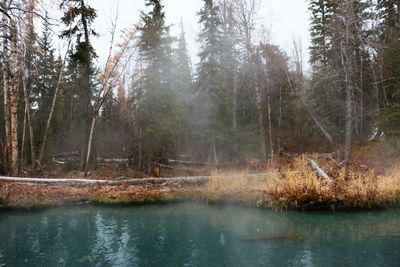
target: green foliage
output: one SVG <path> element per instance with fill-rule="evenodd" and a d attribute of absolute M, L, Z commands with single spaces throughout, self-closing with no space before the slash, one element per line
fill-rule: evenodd
<path fill-rule="evenodd" d="M 397 1 L 393 1 L 378 1 L 379 17 L 381 21 L 380 27 L 381 33 L 380 37 L 386 49 L 381 52 L 384 65 L 382 66 L 384 73 L 382 86 L 384 105 L 384 110 L 378 123 L 382 130 L 391 135 L 400 135 L 400 78 L 400 60 L 398 55 L 400 54 L 400 26 L 399 22 L 400 18 L 400 5 Z"/>
<path fill-rule="evenodd" d="M 65 30 L 61 34 L 62 37 L 75 42 L 75 46 L 69 51 L 68 58 L 69 59 L 65 77 L 64 85 L 62 89 L 63 95 L 64 109 L 62 110 L 63 116 L 69 124 L 67 135 L 64 139 L 64 146 L 68 146 L 70 150 L 79 150 L 84 153 L 88 138 L 90 122 L 93 110 L 92 103 L 95 93 L 97 80 L 96 77 L 96 70 L 93 61 L 97 56 L 93 47 L 91 38 L 97 36 L 97 34 L 92 27 L 94 21 L 97 16 L 95 9 L 86 4 L 86 1 L 80 0 L 64 0 L 61 5 L 65 7 L 65 12 L 61 20 L 65 26 Z"/>
<path fill-rule="evenodd" d="M 195 120 L 197 123 L 196 130 L 201 133 L 200 137 L 205 138 L 206 147 L 214 146 L 221 147 L 228 133 L 231 129 L 228 126 L 231 122 L 228 117 L 229 113 L 228 106 L 229 98 L 229 94 L 224 86 L 224 78 L 223 53 L 224 45 L 223 41 L 222 22 L 219 13 L 219 8 L 213 0 L 205 0 L 204 5 L 198 14 L 200 18 L 201 30 L 198 36 L 201 46 L 200 52 L 198 56 L 200 60 L 197 67 L 197 77 L 198 103 L 195 107 L 197 111 Z"/>
<path fill-rule="evenodd" d="M 345 1 L 317 0 L 309 0 L 309 7 L 311 18 L 311 30 L 310 62 L 312 66 L 312 76 L 310 100 L 313 104 L 312 109 L 320 121 L 339 143 L 343 138 L 343 130 L 345 126 L 345 101 L 346 91 L 344 62 L 349 62 L 347 73 L 352 92 L 352 108 L 354 120 L 353 135 L 360 140 L 364 140 L 370 133 L 373 125 L 371 121 L 371 114 L 375 113 L 376 106 L 373 100 L 375 90 L 373 84 L 371 67 L 374 61 L 369 53 L 369 44 L 376 41 L 369 40 L 373 35 L 374 29 L 369 28 L 374 15 L 369 2 L 361 0 L 352 1 L 352 10 L 350 15 L 346 13 Z M 344 33 L 345 21 L 349 22 L 349 33 Z M 350 56 L 345 56 L 345 49 L 351 50 Z M 344 48 L 345 39 L 348 47 Z"/>
<path fill-rule="evenodd" d="M 169 154 L 174 154 L 174 146 L 177 127 L 177 115 L 179 108 L 176 96 L 172 87 L 172 69 L 174 69 L 172 59 L 172 39 L 169 35 L 169 29 L 165 24 L 165 15 L 160 1 L 156 0 L 148 0 L 145 5 L 152 8 L 146 15 L 143 11 L 141 16 L 142 24 L 139 28 L 140 34 L 139 46 L 141 61 L 146 62 L 146 66 L 143 70 L 140 78 L 136 84 L 135 89 L 140 96 L 140 104 L 137 113 L 139 127 L 142 133 L 142 144 L 144 155 L 144 161 L 147 165 L 148 171 L 153 161 L 157 161 L 159 157 L 164 157 Z"/>
<path fill-rule="evenodd" d="M 332 47 L 332 26 L 337 5 L 337 1 L 327 0 L 309 0 L 309 8 L 311 15 L 311 25 L 310 29 L 311 39 L 311 43 L 310 52 L 311 58 L 310 60 L 312 64 L 319 66 L 326 66 L 329 61 L 329 54 Z"/>

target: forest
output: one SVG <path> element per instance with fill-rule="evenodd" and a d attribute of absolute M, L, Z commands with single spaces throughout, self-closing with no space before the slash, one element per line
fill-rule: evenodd
<path fill-rule="evenodd" d="M 179 36 L 171 36 L 164 6 L 168 1 L 145 0 L 146 9 L 141 12 L 140 21 L 132 21 L 132 26 L 121 33 L 116 31 L 117 15 L 113 20 L 107 62 L 101 67 L 96 62 L 98 55 L 92 44 L 102 40 L 92 25 L 97 18 L 96 10 L 86 0 L 57 0 L 57 12 L 44 9 L 42 0 L 1 0 L 0 7 L 1 24 L 0 74 L 0 174 L 18 176 L 29 173 L 40 176 L 45 169 L 57 164 L 57 157 L 76 159 L 62 163 L 67 168 L 81 171 L 86 175 L 106 159 L 127 160 L 130 169 L 153 175 L 154 165 L 167 165 L 172 161 L 199 162 L 210 165 L 243 166 L 253 165 L 268 166 L 280 157 L 308 153 L 340 153 L 340 162 L 345 169 L 352 162 L 353 150 L 376 142 L 392 140 L 390 150 L 397 150 L 400 122 L 400 0 L 308 0 L 310 24 L 311 45 L 308 52 L 302 49 L 301 40 L 293 39 L 292 50 L 286 51 L 271 42 L 267 28 L 257 22 L 260 0 L 204 0 L 202 8 L 197 13 L 200 30 L 196 39 L 199 44 L 198 60 L 194 65 L 188 49 L 183 22 Z M 56 49 L 58 43 L 63 43 L 66 49 Z M 311 62 L 303 62 L 309 52 Z"/>
<path fill-rule="evenodd" d="M 380 266 L 400 266 L 400 0 L 0 0 L 0 266 Z M 294 32 L 287 44 L 273 34 L 283 35 Z M 275 25 L 272 9 L 274 5 L 280 5 Z"/>

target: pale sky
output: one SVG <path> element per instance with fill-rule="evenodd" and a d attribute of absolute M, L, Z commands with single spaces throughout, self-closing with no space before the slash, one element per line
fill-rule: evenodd
<path fill-rule="evenodd" d="M 309 17 L 306 0 L 261 0 L 261 5 L 258 16 L 258 24 L 267 26 L 265 27 L 271 30 L 271 42 L 277 44 L 289 54 L 291 54 L 292 42 L 293 37 L 297 38 L 301 38 L 304 52 L 308 54 L 309 38 Z M 111 22 L 115 15 L 119 1 L 119 12 L 118 29 L 121 30 L 138 23 L 141 9 L 145 11 L 144 0 L 88 0 L 90 5 L 97 9 L 98 17 L 95 22 L 94 28 L 100 34 L 101 38 L 95 38 L 93 42 L 99 56 L 99 64 L 102 65 L 106 59 L 109 45 Z M 198 18 L 197 13 L 201 8 L 203 4 L 203 0 L 164 0 L 167 23 L 176 26 L 171 29 L 171 34 L 176 36 L 180 33 L 178 27 L 181 17 L 183 20 L 189 50 L 193 63 L 197 62 L 196 56 L 198 52 L 198 47 L 196 39 L 199 31 Z M 308 61 L 308 55 L 304 61 Z"/>

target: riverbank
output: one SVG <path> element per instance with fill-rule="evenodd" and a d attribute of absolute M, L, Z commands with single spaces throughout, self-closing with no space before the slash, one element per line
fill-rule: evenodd
<path fill-rule="evenodd" d="M 69 204 L 103 204 L 136 205 L 155 203 L 163 203 L 189 201 L 203 201 L 211 203 L 228 203 L 242 206 L 266 208 L 277 210 L 324 210 L 331 211 L 379 209 L 399 206 L 400 200 L 400 167 L 393 167 L 378 171 L 365 167 L 356 161 L 352 163 L 349 173 L 345 175 L 344 168 L 333 158 L 321 158 L 320 154 L 314 157 L 331 178 L 333 183 L 318 177 L 315 172 L 309 166 L 309 160 L 313 155 L 303 155 L 282 163 L 269 166 L 263 173 L 256 175 L 244 172 L 218 173 L 200 180 L 191 178 L 187 179 L 140 179 L 140 183 L 136 183 L 134 179 L 126 182 L 120 180 L 121 178 L 108 178 L 109 184 L 48 184 L 8 181 L 0 181 L 0 208 L 16 209 L 30 209 L 64 205 Z"/>
<path fill-rule="evenodd" d="M 344 180 L 338 180 L 333 184 L 328 184 L 316 177 L 312 171 L 298 172 L 293 171 L 284 173 L 272 172 L 260 177 L 243 175 L 232 177 L 215 177 L 204 183 L 196 184 L 163 183 L 157 184 L 152 182 L 140 185 L 121 184 L 117 185 L 69 185 L 39 184 L 12 182 L 0 182 L 0 208 L 7 209 L 23 209 L 27 210 L 73 204 L 138 205 L 191 201 L 202 201 L 212 203 L 234 204 L 246 207 L 257 207 L 278 210 L 316 210 L 341 211 L 389 208 L 398 206 L 400 198 L 400 176 L 375 177 L 363 176 L 357 176 L 348 181 Z"/>

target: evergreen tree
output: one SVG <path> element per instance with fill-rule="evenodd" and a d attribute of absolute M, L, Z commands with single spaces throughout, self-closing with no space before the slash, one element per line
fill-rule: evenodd
<path fill-rule="evenodd" d="M 182 153 L 188 143 L 190 137 L 189 134 L 191 127 L 189 126 L 193 124 L 191 114 L 193 114 L 193 97 L 194 93 L 193 88 L 193 81 L 191 65 L 191 61 L 188 52 L 182 20 L 180 24 L 181 31 L 176 48 L 174 52 L 174 64 L 173 87 L 176 94 L 178 103 L 180 107 L 178 114 L 178 134 L 176 143 L 178 152 Z"/>
<path fill-rule="evenodd" d="M 225 135 L 222 146 L 225 154 L 228 155 L 232 159 L 237 156 L 238 148 L 237 144 L 238 142 L 238 135 L 237 104 L 238 100 L 237 93 L 238 81 L 237 74 L 237 70 L 239 63 L 239 53 L 236 44 L 236 21 L 234 17 L 234 5 L 233 1 L 225 0 L 220 0 L 219 3 L 222 26 L 222 56 L 221 60 L 223 76 L 223 90 L 225 95 L 222 104 L 226 113 L 224 117 L 223 127 L 225 128 Z"/>
<path fill-rule="evenodd" d="M 77 101 L 78 106 L 77 110 L 80 114 L 76 116 L 80 125 L 76 130 L 75 137 L 80 134 L 80 138 L 75 138 L 83 147 L 81 155 L 81 169 L 85 171 L 87 148 L 87 143 L 89 132 L 89 128 L 92 110 L 91 101 L 93 97 L 95 87 L 93 78 L 95 74 L 95 69 L 93 65 L 93 60 L 96 56 L 95 52 L 90 39 L 91 36 L 97 36 L 96 32 L 91 27 L 97 15 L 95 9 L 85 4 L 85 0 L 63 0 L 62 5 L 66 5 L 67 9 L 62 18 L 62 22 L 66 25 L 67 29 L 62 32 L 62 37 L 69 38 L 76 38 L 76 43 L 75 47 L 70 55 L 70 59 L 76 66 L 79 75 L 76 86 L 74 87 L 79 88 Z"/>
<path fill-rule="evenodd" d="M 169 35 L 169 29 L 165 24 L 165 14 L 160 0 L 146 0 L 146 6 L 152 8 L 146 15 L 143 11 L 141 15 L 142 25 L 138 28 L 140 32 L 139 48 L 140 54 L 140 59 L 143 65 L 142 75 L 136 89 L 140 92 L 141 97 L 138 112 L 138 118 L 139 126 L 142 132 L 142 146 L 144 154 L 143 160 L 149 172 L 153 162 L 175 153 L 174 148 L 174 144 L 176 139 L 177 119 L 178 106 L 176 98 L 172 88 L 172 72 L 173 66 L 171 58 L 172 54 L 172 39 Z"/>
<path fill-rule="evenodd" d="M 331 0 L 309 0 L 309 8 L 311 15 L 311 23 L 310 32 L 311 36 L 310 59 L 311 63 L 316 66 L 326 66 L 331 58 L 330 51 L 332 48 L 333 37 L 332 34 L 332 28 L 335 14 L 337 6 L 337 1 Z"/>
<path fill-rule="evenodd" d="M 39 48 L 37 62 L 41 62 L 37 66 L 37 81 L 34 89 L 34 93 L 36 97 L 38 110 L 36 122 L 37 126 L 37 140 L 40 144 L 42 142 L 41 138 L 42 138 L 49 112 L 50 112 L 52 101 L 57 80 L 56 73 L 57 75 L 55 55 L 55 50 L 52 46 L 52 39 L 50 26 L 48 18 L 42 22 L 42 32 L 39 38 L 38 43 Z"/>
<path fill-rule="evenodd" d="M 226 124 L 229 120 L 228 99 L 228 93 L 224 87 L 224 76 L 222 60 L 224 46 L 223 39 L 222 24 L 218 6 L 215 4 L 214 0 L 204 0 L 204 5 L 198 14 L 200 18 L 201 29 L 198 38 L 201 43 L 200 52 L 198 56 L 200 60 L 197 67 L 197 86 L 198 90 L 197 111 L 198 113 L 197 124 L 198 137 L 203 137 L 205 147 L 210 147 L 209 156 L 213 155 L 214 161 L 218 162 L 217 151 L 221 149 L 228 130 Z"/>
<path fill-rule="evenodd" d="M 400 134 L 400 78 L 400 60 L 399 56 L 400 52 L 400 1 L 396 0 L 379 0 L 377 7 L 378 15 L 380 22 L 380 41 L 382 45 L 380 52 L 380 63 L 382 75 L 382 86 L 381 88 L 383 92 L 382 98 L 385 111 L 381 116 L 380 123 L 382 130 L 389 134 Z"/>

